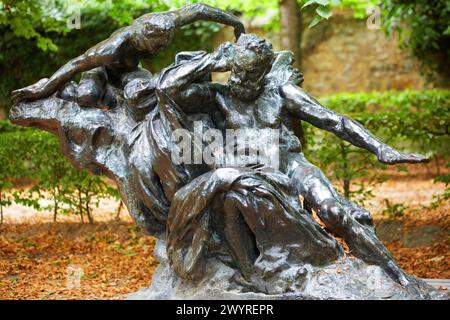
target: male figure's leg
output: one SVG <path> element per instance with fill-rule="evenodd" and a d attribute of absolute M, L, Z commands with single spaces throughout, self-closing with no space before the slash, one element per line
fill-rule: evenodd
<path fill-rule="evenodd" d="M 340 197 L 334 189 L 329 181 L 318 168 L 310 163 L 301 155 L 296 162 L 296 167 L 290 171 L 290 175 L 298 191 L 299 195 L 303 196 L 306 208 L 310 210 L 314 209 L 329 230 L 339 236 L 344 238 L 351 250 L 352 254 L 366 262 L 378 265 L 388 272 L 392 278 L 403 285 L 410 285 L 411 279 L 397 265 L 394 259 L 389 252 L 378 239 L 372 229 L 358 222 L 350 213 L 346 211 L 345 205 L 340 202 Z"/>
<path fill-rule="evenodd" d="M 311 204 L 317 204 L 318 202 L 322 202 L 328 199 L 333 199 L 338 204 L 350 215 L 360 223 L 366 226 L 373 227 L 373 221 L 370 212 L 347 199 L 337 192 L 330 181 L 322 172 L 319 168 L 312 164 L 301 154 L 299 154 L 294 161 L 296 166 L 294 175 L 294 169 L 289 170 L 295 185 L 300 195 L 304 197 L 306 209 L 311 209 Z M 307 190 L 312 188 L 315 188 L 316 193 L 307 192 Z M 306 184 L 305 181 L 309 181 Z"/>

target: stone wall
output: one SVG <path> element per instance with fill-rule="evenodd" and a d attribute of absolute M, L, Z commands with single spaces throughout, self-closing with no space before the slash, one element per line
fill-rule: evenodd
<path fill-rule="evenodd" d="M 429 88 L 425 76 L 421 75 L 419 63 L 407 50 L 400 49 L 395 36 L 386 37 L 384 30 L 369 30 L 366 25 L 366 21 L 353 18 L 352 13 L 338 12 L 328 21 L 323 22 L 311 29 L 306 29 L 303 36 L 302 47 L 303 58 L 302 69 L 305 79 L 303 87 L 313 95 L 320 96 L 341 92 L 381 91 L 388 90 L 419 89 Z M 280 50 L 276 33 L 264 33 L 260 28 L 253 28 L 249 26 L 247 30 L 264 36 L 271 40 L 276 50 Z M 233 37 L 229 29 L 225 29 L 214 38 L 215 46 L 226 40 L 231 41 Z M 219 76 L 218 80 L 223 80 Z"/>

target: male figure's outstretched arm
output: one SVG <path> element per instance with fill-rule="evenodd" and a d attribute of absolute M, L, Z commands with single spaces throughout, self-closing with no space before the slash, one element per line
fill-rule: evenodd
<path fill-rule="evenodd" d="M 427 162 L 429 160 L 422 156 L 413 154 L 411 155 L 405 154 L 383 143 L 360 124 L 354 120 L 330 110 L 323 106 L 315 99 L 300 88 L 292 84 L 288 84 L 281 87 L 281 92 L 286 101 L 286 105 L 288 109 L 295 117 L 308 122 L 317 127 L 333 133 L 340 138 L 356 146 L 364 149 L 376 155 L 379 161 L 386 164 Z"/>

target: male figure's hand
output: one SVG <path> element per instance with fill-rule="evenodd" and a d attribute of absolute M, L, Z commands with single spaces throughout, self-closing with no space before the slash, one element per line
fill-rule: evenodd
<path fill-rule="evenodd" d="M 422 163 L 430 161 L 425 157 L 421 155 L 415 154 L 406 154 L 398 151 L 386 145 L 382 145 L 379 149 L 377 153 L 377 159 L 382 163 L 392 165 L 390 164 L 405 163 Z"/>
<path fill-rule="evenodd" d="M 224 42 L 226 43 L 221 44 L 216 51 L 212 53 L 213 67 L 213 71 L 218 72 L 223 72 L 230 71 L 231 69 L 231 64 L 233 60 L 234 52 L 234 45 L 228 42 Z"/>

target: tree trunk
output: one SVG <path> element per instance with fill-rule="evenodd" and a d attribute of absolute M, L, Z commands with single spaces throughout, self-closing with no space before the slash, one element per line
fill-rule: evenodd
<path fill-rule="evenodd" d="M 81 223 L 85 224 L 84 223 L 83 211 L 82 196 L 81 191 L 79 187 L 77 187 L 78 195 L 78 209 L 81 221 Z"/>
<path fill-rule="evenodd" d="M 58 209 L 58 202 L 57 198 L 59 194 L 59 190 L 60 189 L 56 188 L 54 190 L 54 207 L 53 222 L 55 223 L 57 219 Z"/>
<path fill-rule="evenodd" d="M 120 214 L 123 207 L 123 202 L 121 199 L 117 210 L 117 211 L 116 215 L 115 220 L 120 220 Z"/>
<path fill-rule="evenodd" d="M 53 219 L 54 224 L 57 220 L 58 208 L 58 204 L 56 200 L 55 199 Z"/>
<path fill-rule="evenodd" d="M 350 189 L 351 181 L 348 179 L 344 179 L 343 183 L 344 193 L 345 198 L 349 199 L 350 195 Z"/>
<path fill-rule="evenodd" d="M 94 224 L 94 220 L 92 215 L 90 207 L 90 203 L 91 199 L 88 193 L 90 192 L 88 190 L 85 195 L 86 196 L 85 207 L 86 214 L 89 224 Z"/>
<path fill-rule="evenodd" d="M 79 211 L 81 223 L 84 224 L 84 219 L 82 210 Z"/>
<path fill-rule="evenodd" d="M 348 172 L 349 168 L 348 167 L 348 158 L 347 156 L 348 154 L 345 148 L 345 146 L 343 142 L 340 143 L 340 148 L 341 158 L 343 162 L 343 171 L 344 175 L 343 182 L 344 195 L 347 200 L 350 196 L 350 191 L 351 181 L 348 177 L 350 176 Z"/>
<path fill-rule="evenodd" d="M 0 225 L 4 224 L 3 223 L 4 218 L 3 215 L 3 207 L 2 200 L 3 202 L 2 195 L 2 191 L 0 188 Z"/>
<path fill-rule="evenodd" d="M 300 6 L 296 0 L 280 0 L 280 42 L 282 50 L 289 50 L 294 53 L 295 61 L 294 66 L 300 69 L 301 63 L 301 44 L 302 32 L 301 21 L 302 23 Z"/>
<path fill-rule="evenodd" d="M 436 175 L 440 175 L 441 173 L 439 161 L 439 157 L 437 156 L 435 156 L 434 159 L 434 161 L 436 169 Z"/>
<path fill-rule="evenodd" d="M 85 206 L 86 208 L 86 213 L 89 223 L 90 224 L 94 224 L 94 220 L 90 210 L 89 204 L 87 201 Z"/>
<path fill-rule="evenodd" d="M 302 26 L 302 20 L 300 6 L 296 0 L 280 0 L 280 40 L 281 50 L 288 50 L 293 52 L 295 61 L 294 66 L 301 70 L 302 55 L 301 54 Z M 300 120 L 298 120 L 298 124 L 294 126 L 294 133 L 300 140 L 305 147 L 306 143 L 304 135 L 304 131 Z"/>
<path fill-rule="evenodd" d="M 94 224 L 94 220 L 92 215 L 90 207 L 90 203 L 92 199 L 92 197 L 90 194 L 90 190 L 92 190 L 92 183 L 90 180 L 85 194 L 86 199 L 85 204 L 85 205 L 87 217 L 90 224 Z"/>

